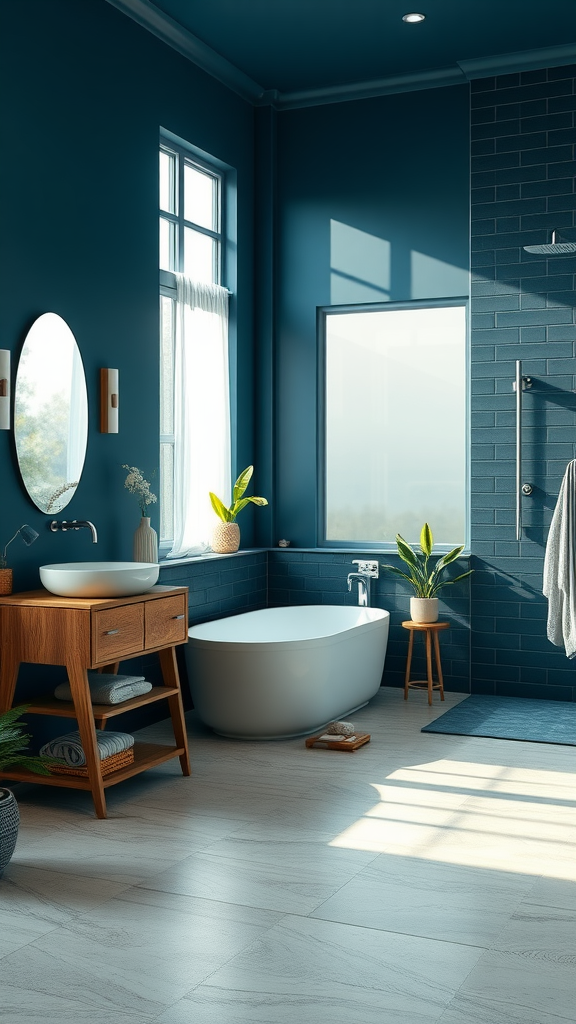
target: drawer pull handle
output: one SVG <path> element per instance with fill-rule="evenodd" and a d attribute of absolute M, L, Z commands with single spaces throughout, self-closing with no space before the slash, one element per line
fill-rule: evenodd
<path fill-rule="evenodd" d="M 179 620 L 184 619 L 185 615 L 184 614 L 181 614 L 173 616 L 173 619 Z"/>
<path fill-rule="evenodd" d="M 112 629 L 105 632 L 105 635 L 114 635 L 119 634 L 120 630 L 118 629 Z"/>

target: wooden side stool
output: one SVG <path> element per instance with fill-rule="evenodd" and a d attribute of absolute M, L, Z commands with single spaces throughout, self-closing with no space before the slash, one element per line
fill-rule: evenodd
<path fill-rule="evenodd" d="M 409 687 L 422 689 L 426 688 L 428 692 L 428 704 L 432 706 L 432 692 L 435 688 L 440 690 L 441 701 L 444 701 L 444 692 L 438 636 L 439 631 L 450 627 L 450 623 L 446 622 L 422 623 L 417 623 L 410 620 L 402 622 L 402 627 L 410 631 L 405 678 L 404 699 L 407 700 Z M 427 667 L 427 679 L 410 681 L 410 673 L 413 649 L 414 632 L 421 632 L 425 634 L 426 659 Z M 432 660 L 432 643 L 434 648 L 438 682 L 434 683 Z"/>

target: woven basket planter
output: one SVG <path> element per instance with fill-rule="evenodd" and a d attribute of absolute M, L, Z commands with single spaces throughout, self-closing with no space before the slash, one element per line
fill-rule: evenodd
<path fill-rule="evenodd" d="M 9 595 L 12 593 L 13 581 L 13 570 L 10 568 L 2 568 L 0 571 L 0 595 Z"/>
<path fill-rule="evenodd" d="M 0 788 L 0 877 L 12 857 L 16 844 L 20 817 L 17 803 L 13 793 L 9 790 Z"/>
<path fill-rule="evenodd" d="M 212 534 L 211 545 L 214 552 L 219 553 L 231 553 L 235 552 L 239 549 L 240 539 L 240 532 L 238 524 L 234 522 L 219 522 L 215 527 Z"/>

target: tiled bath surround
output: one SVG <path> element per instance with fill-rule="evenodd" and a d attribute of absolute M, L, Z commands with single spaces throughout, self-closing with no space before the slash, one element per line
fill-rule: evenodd
<path fill-rule="evenodd" d="M 268 552 L 269 566 L 269 604 L 273 606 L 316 603 L 353 605 L 357 603 L 357 591 L 354 584 L 352 594 L 347 591 L 347 573 L 356 569 L 351 560 L 358 558 L 373 558 L 381 562 L 402 565 L 395 555 L 370 552 L 313 552 L 272 550 Z M 459 584 L 454 596 L 444 590 L 440 603 L 440 618 L 446 617 L 453 627 L 441 637 L 441 656 L 446 688 L 458 692 L 469 693 L 470 658 L 469 641 L 469 582 L 467 578 Z M 402 621 L 410 618 L 409 605 L 411 589 L 380 568 L 380 578 L 372 580 L 371 605 L 389 610 L 391 617 L 384 680 L 386 686 L 403 686 L 409 633 L 400 626 Z M 416 639 L 412 678 L 424 671 L 423 646 Z M 454 570 L 454 575 L 466 571 L 467 565 L 463 563 Z"/>
<path fill-rule="evenodd" d="M 472 146 L 472 545 L 474 574 L 471 578 L 472 643 L 471 692 L 568 700 L 576 699 L 575 667 L 560 648 L 554 648 L 546 638 L 547 603 L 542 593 L 542 571 L 547 531 L 567 463 L 576 456 L 576 380 L 574 308 L 576 256 L 542 257 L 526 253 L 522 246 L 549 242 L 553 227 L 575 240 L 575 65 L 474 81 L 471 86 Z M 523 374 L 535 378 L 532 391 L 525 392 L 523 406 L 523 477 L 535 486 L 533 496 L 523 499 L 524 534 L 519 544 L 515 539 L 515 399 L 512 387 L 516 359 L 521 359 Z"/>
<path fill-rule="evenodd" d="M 362 557 L 401 564 L 393 554 L 366 552 L 331 552 L 275 549 L 194 561 L 162 568 L 160 583 L 189 586 L 189 612 L 191 624 L 264 607 L 305 604 L 353 605 L 357 603 L 356 587 L 351 594 L 347 589 L 347 574 L 354 569 L 351 559 Z M 447 690 L 469 693 L 470 660 L 469 637 L 469 580 L 464 580 L 452 591 L 443 591 L 439 615 L 448 619 L 453 627 L 441 637 L 442 662 Z M 391 612 L 390 632 L 384 681 L 387 686 L 403 686 L 408 636 L 400 623 L 409 617 L 410 590 L 382 570 L 379 579 L 372 581 L 372 605 Z M 415 645 L 414 674 L 425 670 L 421 644 Z M 467 562 L 463 559 L 454 570 L 454 575 L 466 570 Z M 155 672 L 151 658 L 148 672 Z"/>

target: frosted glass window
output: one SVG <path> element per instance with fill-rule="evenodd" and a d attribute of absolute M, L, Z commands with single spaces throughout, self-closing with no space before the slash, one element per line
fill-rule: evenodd
<path fill-rule="evenodd" d="M 195 224 L 213 231 L 218 231 L 217 203 L 218 179 L 212 175 L 203 172 L 187 162 L 184 167 L 184 219 Z"/>
<path fill-rule="evenodd" d="M 467 474 L 466 379 L 466 306 L 461 304 L 327 313 L 325 319 L 325 538 L 327 542 L 383 544 L 393 542 L 398 532 L 411 542 L 417 541 L 424 521 L 430 523 L 437 544 L 455 545 L 466 541 Z"/>

